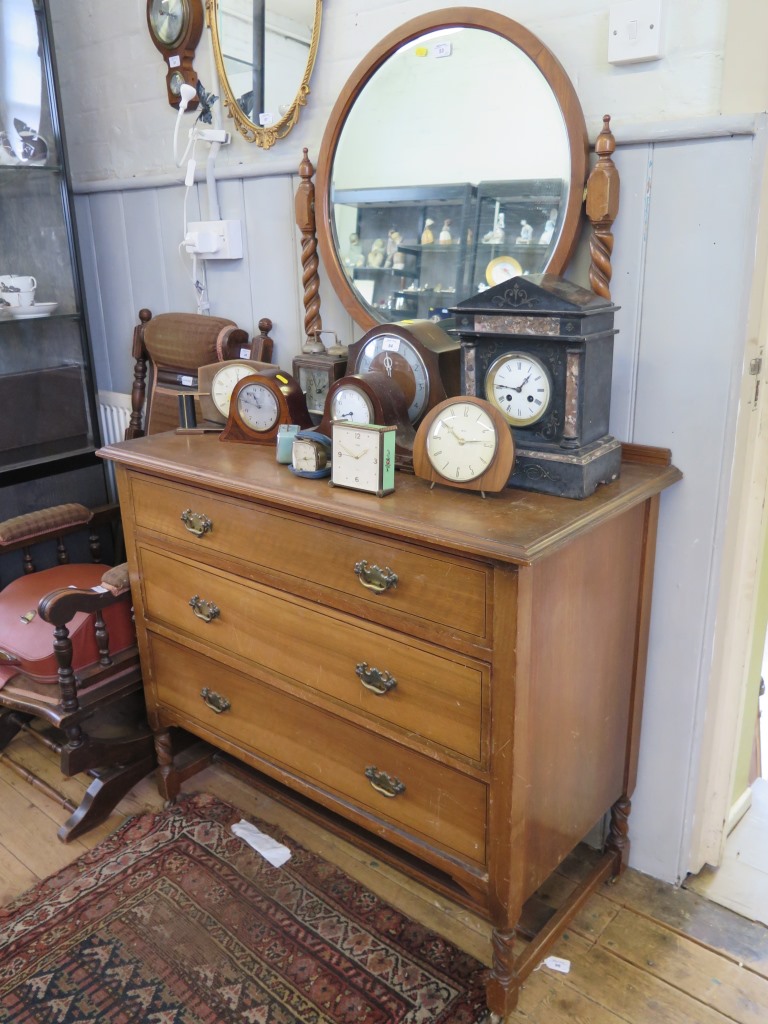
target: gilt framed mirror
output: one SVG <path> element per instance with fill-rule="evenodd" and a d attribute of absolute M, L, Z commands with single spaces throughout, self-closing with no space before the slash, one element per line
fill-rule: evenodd
<path fill-rule="evenodd" d="M 223 102 L 241 135 L 248 141 L 267 149 L 286 136 L 296 123 L 309 94 L 309 83 L 318 47 L 323 0 L 205 0 Z"/>
<path fill-rule="evenodd" d="M 361 327 L 411 318 L 446 316 L 451 306 L 488 286 L 521 273 L 562 272 L 579 238 L 588 165 L 586 124 L 575 90 L 560 63 L 541 41 L 517 22 L 487 10 L 461 8 L 436 11 L 411 20 L 383 39 L 355 69 L 333 108 L 323 139 L 316 177 L 316 212 L 319 248 L 327 275 L 348 312 Z"/>

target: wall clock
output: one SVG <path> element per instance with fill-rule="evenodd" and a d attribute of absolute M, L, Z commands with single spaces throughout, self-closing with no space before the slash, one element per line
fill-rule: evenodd
<path fill-rule="evenodd" d="M 150 35 L 155 46 L 161 53 L 167 66 L 166 83 L 169 103 L 175 107 L 179 106 L 181 85 L 187 83 L 196 88 L 198 79 L 192 65 L 196 47 L 200 39 L 204 23 L 202 0 L 147 0 L 147 21 Z M 197 105 L 197 99 L 193 99 L 186 109 L 194 109 Z"/>
<path fill-rule="evenodd" d="M 275 366 L 242 378 L 233 386 L 227 423 L 219 440 L 263 444 L 274 444 L 280 425 L 295 424 L 302 428 L 311 428 L 312 422 L 307 409 L 304 396 L 295 379 Z"/>
<path fill-rule="evenodd" d="M 456 488 L 477 490 L 482 493 L 502 491 L 507 485 L 514 465 L 515 445 L 509 425 L 497 408 L 487 401 L 472 396 L 463 396 L 446 399 L 427 414 L 418 429 L 414 446 L 414 474 L 424 479 Z"/>
<path fill-rule="evenodd" d="M 416 427 L 427 411 L 450 395 L 458 394 L 460 389 L 460 344 L 436 323 L 428 320 L 415 320 L 378 325 L 372 328 L 357 342 L 349 346 L 347 370 L 349 374 L 363 373 L 374 370 L 384 373 L 397 383 L 406 399 L 410 422 Z"/>
<path fill-rule="evenodd" d="M 329 434 L 334 423 L 339 421 L 366 425 L 395 426 L 395 457 L 398 468 L 411 469 L 415 431 L 409 418 L 407 401 L 394 377 L 378 370 L 344 376 L 332 384 L 327 397 L 322 421 L 319 428 L 321 432 Z"/>
<path fill-rule="evenodd" d="M 580 499 L 592 493 L 600 483 L 609 483 L 620 475 L 621 444 L 608 433 L 610 409 L 615 307 L 610 301 L 554 275 L 540 274 L 516 277 L 465 300 L 455 308 L 455 333 L 461 341 L 462 394 L 487 399 L 503 416 L 513 431 L 517 451 L 510 485 Z"/>
<path fill-rule="evenodd" d="M 202 416 L 207 422 L 226 424 L 229 413 L 231 395 L 236 383 L 244 377 L 264 370 L 273 368 L 271 364 L 254 360 L 242 359 L 235 359 L 216 362 L 200 367 L 198 371 L 198 395 Z"/>
<path fill-rule="evenodd" d="M 381 497 L 394 491 L 395 451 L 395 428 L 390 426 L 336 422 L 332 428 L 331 480 L 332 485 L 364 491 Z"/>

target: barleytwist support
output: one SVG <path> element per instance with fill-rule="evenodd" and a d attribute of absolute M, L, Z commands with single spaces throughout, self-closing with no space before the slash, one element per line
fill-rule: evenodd
<path fill-rule="evenodd" d="M 303 300 L 305 309 L 304 326 L 307 340 L 302 349 L 304 353 L 321 353 L 326 350 L 316 335 L 322 330 L 322 321 L 320 315 L 320 307 L 317 244 L 313 178 L 314 168 L 308 157 L 308 150 L 304 147 L 302 160 L 299 167 L 300 182 L 295 197 L 295 211 L 296 223 L 302 235 L 302 282 L 304 290 Z"/>
<path fill-rule="evenodd" d="M 627 865 L 630 846 L 628 821 L 631 810 L 631 801 L 625 797 L 621 797 L 611 808 L 610 830 L 606 843 L 606 850 L 615 852 L 617 857 L 616 875 Z"/>
<path fill-rule="evenodd" d="M 498 1015 L 497 1019 L 502 1020 L 515 1009 L 518 999 L 520 980 L 515 969 L 515 960 L 514 945 L 516 933 L 514 929 L 503 932 L 494 929 L 492 936 L 493 959 L 492 968 L 486 984 L 486 999 L 489 1010 Z"/>
<path fill-rule="evenodd" d="M 610 282 L 612 274 L 611 258 L 614 242 L 612 227 L 619 210 L 619 175 L 612 158 L 616 145 L 615 139 L 610 129 L 610 115 L 604 115 L 603 127 L 596 141 L 595 148 L 598 160 L 588 178 L 586 200 L 586 213 L 592 225 L 590 241 L 590 260 L 589 279 L 593 292 L 610 300 Z"/>

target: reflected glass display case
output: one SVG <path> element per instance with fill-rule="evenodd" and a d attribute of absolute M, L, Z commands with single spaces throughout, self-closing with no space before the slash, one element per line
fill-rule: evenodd
<path fill-rule="evenodd" d="M 467 269 L 467 250 L 471 244 L 474 221 L 475 188 L 466 182 L 448 185 L 336 190 L 333 197 L 336 243 L 342 255 L 344 270 L 360 296 L 375 313 L 378 321 L 394 322 L 405 319 L 442 318 L 461 292 Z"/>
<path fill-rule="evenodd" d="M 97 413 L 71 206 L 71 196 L 57 105 L 57 86 L 49 29 L 49 12 L 46 0 L 0 0 L 0 197 L 2 244 L 0 248 L 0 407 L 3 427 L 0 431 L 0 485 L 70 469 L 75 470 L 97 462 L 93 454 L 99 442 Z"/>

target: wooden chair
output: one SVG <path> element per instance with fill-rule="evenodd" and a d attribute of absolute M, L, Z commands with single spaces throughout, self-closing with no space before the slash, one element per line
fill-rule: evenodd
<path fill-rule="evenodd" d="M 126 432 L 126 439 L 176 428 L 179 423 L 178 395 L 196 393 L 198 367 L 237 357 L 270 362 L 274 343 L 269 335 L 273 322 L 266 317 L 259 321 L 259 336 L 249 341 L 247 333 L 229 319 L 186 313 L 163 313 L 153 317 L 149 309 L 139 311 L 139 323 L 134 330 L 132 354 L 135 361 L 130 424 Z M 196 410 L 199 420 L 202 416 L 198 406 Z"/>
<path fill-rule="evenodd" d="M 0 591 L 0 757 L 22 777 L 72 812 L 57 834 L 63 843 L 76 838 L 106 819 L 122 797 L 157 764 L 152 735 L 146 723 L 140 665 L 133 626 L 127 566 L 109 567 L 99 564 L 101 541 L 98 528 L 118 515 L 116 507 L 92 512 L 81 505 L 67 504 L 17 517 L 0 524 L 0 556 L 21 551 L 24 572 Z M 77 806 L 5 751 L 20 731 L 57 753 L 64 777 L 86 772 L 93 780 Z M 71 564 L 67 550 L 67 538 L 86 529 L 91 562 Z M 57 565 L 35 572 L 35 558 L 42 542 L 54 542 Z M 53 656 L 48 666 L 30 660 L 30 650 L 48 642 Z"/>

